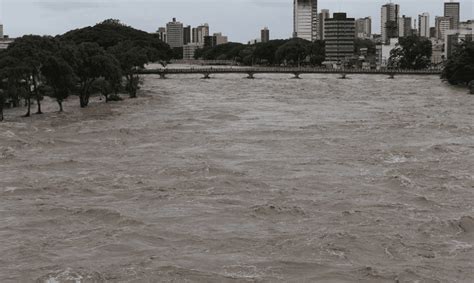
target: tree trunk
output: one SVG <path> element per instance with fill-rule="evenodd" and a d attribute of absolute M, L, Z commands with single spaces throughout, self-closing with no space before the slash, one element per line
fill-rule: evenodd
<path fill-rule="evenodd" d="M 63 111 L 63 109 L 62 100 L 57 100 L 57 102 L 59 106 L 59 112 L 62 113 Z"/>
<path fill-rule="evenodd" d="M 37 110 L 36 114 L 43 114 L 41 110 L 41 98 L 38 89 L 37 83 L 34 75 L 33 77 L 33 81 L 34 93 L 36 98 L 37 104 Z"/>
<path fill-rule="evenodd" d="M 31 115 L 31 99 L 29 96 L 27 99 L 26 97 L 27 109 L 27 113 L 23 116 L 26 117 L 30 117 Z"/>
<path fill-rule="evenodd" d="M 87 106 L 85 102 L 84 94 L 81 93 L 79 97 L 80 101 L 80 106 L 81 108 L 85 108 Z"/>
<path fill-rule="evenodd" d="M 130 90 L 129 95 L 130 93 L 130 98 L 137 98 L 137 91 L 138 87 L 139 79 L 138 75 L 136 76 L 132 74 L 130 76 Z"/>
<path fill-rule="evenodd" d="M 37 110 L 36 114 L 43 114 L 41 110 L 41 103 L 40 99 L 41 100 L 39 96 L 37 94 L 36 98 L 37 104 Z"/>

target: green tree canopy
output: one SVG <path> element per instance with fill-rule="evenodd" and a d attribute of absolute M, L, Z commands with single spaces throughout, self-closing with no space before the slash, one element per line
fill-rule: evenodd
<path fill-rule="evenodd" d="M 429 39 L 413 35 L 414 36 L 402 37 L 399 39 L 399 43 L 397 47 L 391 51 L 391 54 L 389 60 L 389 65 L 393 67 L 405 69 L 423 69 L 429 67 L 431 63 L 432 49 L 432 44 Z"/>
<path fill-rule="evenodd" d="M 311 42 L 303 39 L 298 38 L 294 38 L 279 47 L 275 55 L 276 62 L 280 64 L 284 63 L 292 65 L 301 65 L 308 56 L 311 49 Z"/>
<path fill-rule="evenodd" d="M 442 78 L 447 80 L 451 84 L 467 84 L 474 81 L 474 42 L 463 42 L 457 47 L 455 51 L 448 60 L 442 75 Z"/>
<path fill-rule="evenodd" d="M 45 79 L 45 87 L 42 88 L 45 94 L 54 98 L 55 98 L 59 106 L 59 111 L 62 112 L 63 108 L 62 102 L 71 94 L 74 89 L 76 80 L 74 72 L 71 66 L 63 59 L 55 56 L 51 56 L 46 59 L 44 64 L 41 69 L 42 74 Z"/>
<path fill-rule="evenodd" d="M 89 42 L 97 44 L 105 49 L 114 46 L 123 41 L 148 41 L 156 37 L 153 35 L 144 31 L 138 30 L 123 24 L 119 20 L 109 19 L 91 27 L 87 27 L 70 31 L 59 37 L 63 41 L 69 41 L 78 44 Z"/>
<path fill-rule="evenodd" d="M 22 70 L 23 72 L 23 79 L 26 84 L 27 95 L 26 98 L 28 106 L 27 112 L 25 116 L 30 116 L 31 100 L 32 96 L 36 98 L 37 106 L 38 107 L 37 114 L 42 114 L 41 106 L 42 94 L 38 89 L 41 79 L 41 67 L 44 63 L 45 58 L 57 52 L 59 46 L 57 41 L 51 37 L 45 37 L 32 35 L 28 35 L 20 38 L 16 39 L 12 45 L 10 45 L 7 51 L 8 55 L 16 59 L 17 61 L 17 71 Z"/>

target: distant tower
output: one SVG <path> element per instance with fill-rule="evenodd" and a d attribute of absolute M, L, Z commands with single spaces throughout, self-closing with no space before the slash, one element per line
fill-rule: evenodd
<path fill-rule="evenodd" d="M 382 42 L 388 43 L 390 38 L 398 37 L 398 33 L 399 25 L 398 21 L 399 17 L 400 5 L 392 3 L 389 3 L 382 6 L 381 13 L 381 28 Z"/>
<path fill-rule="evenodd" d="M 318 14 L 318 29 L 317 27 L 318 34 L 317 39 L 322 40 L 326 39 L 325 38 L 324 31 L 324 27 L 326 19 L 330 18 L 330 11 L 327 9 L 323 9 L 322 8 L 321 13 Z"/>
<path fill-rule="evenodd" d="M 205 37 L 210 35 L 210 31 L 209 26 L 206 22 L 205 24 L 201 24 L 201 25 L 197 27 L 192 29 L 192 42 L 200 45 L 204 45 L 204 41 Z"/>
<path fill-rule="evenodd" d="M 4 29 L 3 24 L 0 24 L 0 39 L 3 39 L 4 37 Z"/>
<path fill-rule="evenodd" d="M 453 23 L 453 18 L 451 17 L 436 17 L 435 20 L 436 34 L 436 38 L 440 40 L 444 40 L 446 35 L 446 32 L 451 29 L 452 29 Z"/>
<path fill-rule="evenodd" d="M 372 28 L 372 22 L 371 17 L 365 17 L 367 18 L 362 18 L 358 19 L 355 21 L 356 29 L 356 37 L 366 39 L 370 39 L 372 35 L 372 31 L 371 26 Z"/>
<path fill-rule="evenodd" d="M 444 3 L 444 17 L 448 17 L 452 18 L 452 25 L 451 29 L 457 29 L 459 28 L 460 18 L 460 3 L 458 2 L 448 2 Z"/>
<path fill-rule="evenodd" d="M 404 14 L 401 18 L 400 16 L 398 23 L 399 23 L 399 31 L 398 33 L 399 37 L 406 37 L 411 35 L 412 29 L 412 18 L 410 17 L 406 17 Z"/>
<path fill-rule="evenodd" d="M 293 37 L 301 38 L 309 41 L 313 41 L 317 39 L 318 35 L 318 15 L 317 0 L 294 0 L 294 30 Z"/>
<path fill-rule="evenodd" d="M 183 44 L 185 45 L 189 43 L 191 43 L 192 39 L 192 31 L 191 26 L 187 25 L 189 26 L 184 27 L 183 30 Z"/>
<path fill-rule="evenodd" d="M 167 42 L 166 31 L 166 27 L 160 27 L 157 32 L 158 36 L 158 39 L 161 41 L 166 43 Z"/>
<path fill-rule="evenodd" d="M 418 28 L 419 36 L 429 38 L 430 36 L 430 14 L 428 13 L 424 13 L 418 16 Z"/>
<path fill-rule="evenodd" d="M 326 58 L 327 61 L 340 62 L 346 61 L 354 55 L 355 33 L 355 18 L 347 18 L 347 13 L 334 13 L 332 18 L 327 19 L 325 25 Z"/>
<path fill-rule="evenodd" d="M 261 30 L 261 42 L 264 43 L 270 41 L 270 30 L 266 27 Z"/>
<path fill-rule="evenodd" d="M 168 23 L 166 27 L 167 38 L 167 42 L 170 47 L 173 48 L 183 47 L 184 44 L 183 39 L 184 38 L 183 33 L 183 24 L 179 22 L 176 21 L 176 18 L 173 18 L 173 21 Z"/>

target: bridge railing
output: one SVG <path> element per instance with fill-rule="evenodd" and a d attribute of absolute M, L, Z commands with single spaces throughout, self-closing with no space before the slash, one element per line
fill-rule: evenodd
<path fill-rule="evenodd" d="M 191 67 L 193 68 L 172 68 L 148 69 L 140 71 L 140 73 L 145 74 L 183 74 L 204 73 L 208 74 L 217 73 L 291 73 L 297 73 L 301 74 L 308 73 L 321 73 L 358 74 L 356 73 L 365 74 L 440 74 L 442 69 L 424 69 L 420 70 L 402 69 L 343 69 L 323 68 L 301 67 L 231 67 L 227 68 L 215 67 L 197 68 Z"/>

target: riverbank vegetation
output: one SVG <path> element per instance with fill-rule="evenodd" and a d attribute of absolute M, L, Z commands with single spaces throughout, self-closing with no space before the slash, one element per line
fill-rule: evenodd
<path fill-rule="evenodd" d="M 318 41 L 312 42 L 302 39 L 294 38 L 286 40 L 274 40 L 264 43 L 259 43 L 252 45 L 246 45 L 238 43 L 230 43 L 219 45 L 215 47 L 207 47 L 202 49 L 198 49 L 195 54 L 195 59 L 214 60 L 231 60 L 244 65 L 286 65 L 293 66 L 310 65 L 314 66 L 321 65 L 325 58 L 325 46 L 324 41 Z"/>
<path fill-rule="evenodd" d="M 389 61 L 389 66 L 393 68 L 402 69 L 412 69 L 416 70 L 428 68 L 431 64 L 432 50 L 432 44 L 430 40 L 419 36 L 413 35 L 399 38 L 399 43 L 397 47 L 391 51 Z"/>
<path fill-rule="evenodd" d="M 3 110 L 5 106 L 11 107 L 26 106 L 25 118 L 31 116 L 33 101 L 36 106 L 36 114 L 43 114 L 41 104 L 45 96 L 51 97 L 58 103 L 59 111 L 63 111 L 63 100 L 72 95 L 79 97 L 79 105 L 84 108 L 88 106 L 91 95 L 99 94 L 104 96 L 106 102 L 113 100 L 119 100 L 119 93 L 126 92 L 130 98 L 135 98 L 140 85 L 140 78 L 136 71 L 143 68 L 150 62 L 160 62 L 164 64 L 171 59 L 173 52 L 167 44 L 160 41 L 155 35 L 144 32 L 125 25 L 116 20 L 107 20 L 92 27 L 74 30 L 56 37 L 29 35 L 19 38 L 4 51 L 0 52 L 0 121 L 3 120 Z"/>
<path fill-rule="evenodd" d="M 451 84 L 456 85 L 469 85 L 471 91 L 474 95 L 474 42 L 462 42 L 456 49 L 447 62 L 442 74 L 442 78 L 446 80 Z"/>

